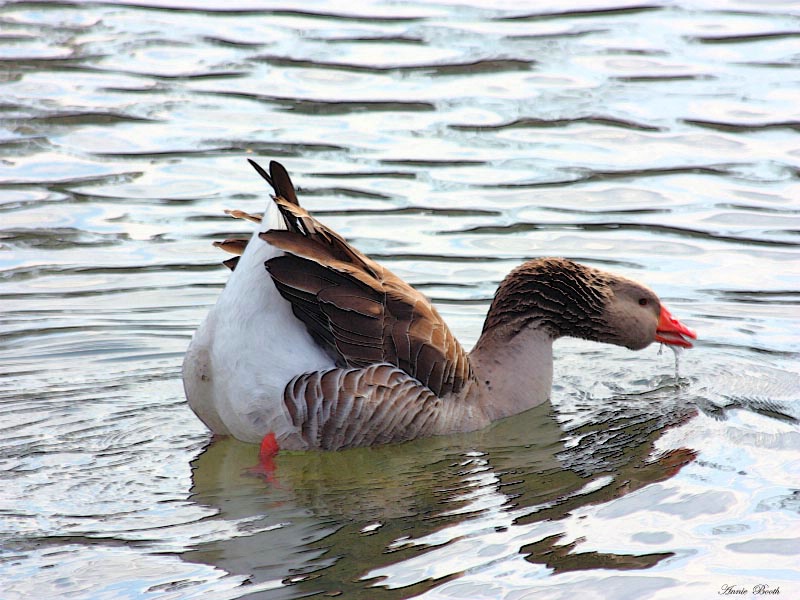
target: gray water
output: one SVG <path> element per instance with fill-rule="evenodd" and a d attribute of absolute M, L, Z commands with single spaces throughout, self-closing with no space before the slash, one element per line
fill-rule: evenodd
<path fill-rule="evenodd" d="M 530 2 L 317 2 L 250 0 L 109 0 L 102 2 L 0 2 L 0 598 L 299 598 L 309 595 L 362 599 L 717 598 L 723 586 L 779 588 L 782 598 L 800 598 L 800 398 L 800 186 L 800 5 L 792 1 L 691 0 Z M 519 261 L 541 255 L 565 256 L 642 280 L 656 290 L 675 315 L 699 332 L 698 347 L 675 358 L 653 346 L 639 353 L 573 340 L 558 342 L 552 403 L 478 433 L 366 450 L 280 455 L 273 478 L 255 471 L 258 448 L 229 440 L 214 441 L 185 404 L 180 377 L 183 350 L 229 275 L 211 241 L 246 234 L 248 224 L 225 217 L 224 208 L 262 211 L 269 192 L 244 159 L 281 160 L 291 172 L 307 208 L 431 297 L 466 347 L 475 342 L 496 284 Z"/>

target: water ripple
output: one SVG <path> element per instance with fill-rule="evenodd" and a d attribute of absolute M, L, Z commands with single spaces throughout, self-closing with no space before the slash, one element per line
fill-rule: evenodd
<path fill-rule="evenodd" d="M 776 240 L 742 236 L 733 236 L 691 228 L 653 224 L 623 222 L 591 223 L 568 223 L 562 224 L 551 222 L 541 224 L 535 223 L 519 223 L 503 226 L 481 226 L 447 232 L 448 235 L 468 234 L 498 234 L 502 233 L 535 231 L 543 229 L 551 230 L 560 229 L 580 229 L 588 231 L 606 230 L 635 231 L 646 231 L 657 232 L 688 238 L 696 238 L 708 240 L 727 242 L 739 245 L 756 245 L 784 247 L 793 247 L 800 246 L 800 241 Z M 791 232 L 777 232 L 781 233 L 793 233 Z"/>
<path fill-rule="evenodd" d="M 734 123 L 728 122 L 706 121 L 694 119 L 683 119 L 687 124 L 719 131 L 732 132 L 751 132 L 787 129 L 794 131 L 800 131 L 800 121 L 786 121 L 774 122 L 752 123 Z"/>
<path fill-rule="evenodd" d="M 504 71 L 512 71 L 529 70 L 535 65 L 534 61 L 530 61 L 515 59 L 484 59 L 471 61 L 444 63 L 398 64 L 377 65 L 373 62 L 365 65 L 341 62 L 329 62 L 317 60 L 294 59 L 289 57 L 270 55 L 264 55 L 256 58 L 273 66 L 305 68 L 340 69 L 350 71 L 410 73 L 420 71 L 439 76 L 463 74 L 467 73 L 471 74 L 483 72 L 496 73 Z"/>
<path fill-rule="evenodd" d="M 732 44 L 765 41 L 788 38 L 789 39 L 800 38 L 800 31 L 774 31 L 770 32 L 730 35 L 706 36 L 697 36 L 689 39 L 693 41 L 708 44 Z"/>
<path fill-rule="evenodd" d="M 587 10 L 577 9 L 573 10 L 537 12 L 502 17 L 502 20 L 531 20 L 550 19 L 573 18 L 600 17 L 624 15 L 623 16 L 633 15 L 663 10 L 664 6 L 655 5 L 630 3 L 630 6 L 626 6 L 602 8 L 595 8 Z"/>
<path fill-rule="evenodd" d="M 518 119 L 511 122 L 494 125 L 450 125 L 452 129 L 463 131 L 489 131 L 518 128 L 546 128 L 553 127 L 558 128 L 581 123 L 641 131 L 662 131 L 664 128 L 612 117 L 600 116 L 584 116 L 584 117 L 553 119 L 536 119 L 532 118 Z"/>

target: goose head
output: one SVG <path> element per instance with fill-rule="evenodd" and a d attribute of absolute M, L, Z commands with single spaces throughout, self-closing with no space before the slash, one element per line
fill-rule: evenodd
<path fill-rule="evenodd" d="M 529 261 L 514 269 L 503 281 L 497 291 L 484 325 L 484 333 L 497 329 L 519 332 L 531 327 L 543 330 L 553 339 L 566 336 L 619 345 L 634 350 L 640 350 L 655 342 L 687 348 L 692 347 L 691 339 L 696 339 L 696 334 L 671 315 L 651 289 L 631 279 L 560 258 L 544 258 Z"/>
<path fill-rule="evenodd" d="M 655 342 L 687 348 L 693 347 L 690 339 L 696 339 L 696 334 L 673 316 L 651 289 L 635 281 L 615 275 L 608 282 L 610 294 L 603 307 L 601 319 L 606 325 L 606 339 L 596 338 L 596 341 L 603 341 L 623 346 L 633 350 L 640 350 Z"/>

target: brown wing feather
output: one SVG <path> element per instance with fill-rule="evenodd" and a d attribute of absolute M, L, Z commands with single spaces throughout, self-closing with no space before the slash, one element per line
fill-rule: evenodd
<path fill-rule="evenodd" d="M 262 223 L 262 215 L 254 214 L 247 213 L 243 211 L 234 209 L 225 209 L 225 214 L 238 219 L 242 219 L 258 223 Z"/>
<path fill-rule="evenodd" d="M 279 169 L 271 163 L 271 178 L 278 192 L 275 201 L 287 224 L 288 230 L 273 230 L 260 234 L 263 240 L 284 251 L 286 255 L 268 260 L 266 266 L 281 295 L 292 304 L 295 315 L 302 320 L 312 335 L 342 367 L 367 367 L 381 362 L 395 365 L 439 396 L 460 391 L 472 377 L 467 355 L 429 300 L 398 277 L 351 246 L 339 235 L 322 224 L 296 203 L 296 195 L 279 185 L 291 184 L 288 175 L 278 185 Z M 285 194 L 291 195 L 295 202 L 289 201 Z"/>
<path fill-rule="evenodd" d="M 237 255 L 242 255 L 248 243 L 249 239 L 227 239 L 221 242 L 215 241 L 212 245 L 229 253 Z"/>
<path fill-rule="evenodd" d="M 266 265 L 282 296 L 292 303 L 296 316 L 302 320 L 315 337 L 337 360 L 337 364 L 362 368 L 382 361 L 397 366 L 439 395 L 460 391 L 471 375 L 466 355 L 437 312 L 421 294 L 384 269 L 374 278 L 351 265 L 337 261 L 325 262 L 290 254 L 267 261 Z M 291 246 L 274 243 L 278 247 L 289 253 Z M 273 243 L 279 240 L 267 236 Z M 303 239 L 299 234 L 293 234 L 296 238 Z"/>
<path fill-rule="evenodd" d="M 341 236 L 318 221 L 300 206 L 287 201 L 278 195 L 274 199 L 287 225 L 289 232 L 299 234 L 306 240 L 314 242 L 319 248 L 323 248 L 329 253 L 331 258 L 345 263 L 349 263 L 375 277 L 377 272 L 381 271 L 382 267 L 347 243 Z M 300 246 L 307 242 L 299 242 Z M 288 237 L 285 243 L 289 243 Z"/>

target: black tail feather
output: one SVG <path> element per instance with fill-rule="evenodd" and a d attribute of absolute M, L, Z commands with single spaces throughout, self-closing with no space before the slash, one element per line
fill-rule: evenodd
<path fill-rule="evenodd" d="M 299 206 L 299 202 L 296 195 L 295 190 L 289 175 L 285 168 L 279 163 L 275 161 L 270 161 L 270 172 L 272 184 L 277 196 L 281 197 L 293 204 Z"/>
<path fill-rule="evenodd" d="M 263 179 L 265 179 L 273 189 L 277 190 L 272 178 L 270 176 L 260 165 L 251 159 L 247 159 L 248 161 Z"/>

